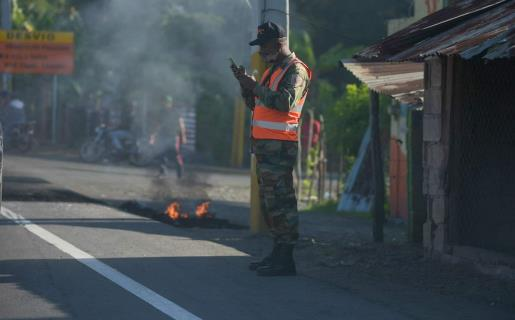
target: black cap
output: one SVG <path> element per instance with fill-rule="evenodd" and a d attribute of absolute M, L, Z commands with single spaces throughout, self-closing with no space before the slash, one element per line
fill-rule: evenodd
<path fill-rule="evenodd" d="M 262 45 L 270 40 L 282 38 L 286 38 L 286 33 L 284 28 L 272 22 L 266 22 L 258 26 L 257 33 L 257 39 L 249 43 L 250 46 L 258 45 Z"/>

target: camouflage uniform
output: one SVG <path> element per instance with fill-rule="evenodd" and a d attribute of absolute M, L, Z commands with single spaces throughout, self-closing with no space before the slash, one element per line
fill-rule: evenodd
<path fill-rule="evenodd" d="M 261 208 L 266 222 L 276 243 L 289 244 L 295 244 L 298 238 L 298 218 L 297 203 L 293 181 L 293 173 L 298 151 L 298 143 L 292 141 L 272 140 L 252 139 L 252 148 L 257 160 L 257 170 Z M 259 85 L 254 89 L 252 93 L 248 92 L 243 93 L 247 106 L 252 109 L 254 108 L 254 96 L 258 97 L 265 105 L 280 111 L 286 112 L 295 107 L 295 103 L 302 98 L 309 86 L 309 74 L 301 64 L 293 64 L 288 70 L 280 84 L 277 91 L 272 91 L 268 87 Z M 278 67 L 284 67 L 295 57 L 294 52 L 280 63 L 272 68 L 270 75 Z"/>

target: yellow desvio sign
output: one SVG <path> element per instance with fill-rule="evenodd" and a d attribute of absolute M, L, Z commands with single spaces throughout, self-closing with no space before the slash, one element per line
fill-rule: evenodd
<path fill-rule="evenodd" d="M 69 74 L 73 73 L 74 63 L 74 35 L 70 32 L 50 32 L 36 31 L 32 32 L 9 30 L 0 30 L 0 72 L 12 73 L 35 74 Z"/>

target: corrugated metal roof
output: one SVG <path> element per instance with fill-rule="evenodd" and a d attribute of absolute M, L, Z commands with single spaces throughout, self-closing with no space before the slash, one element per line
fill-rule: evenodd
<path fill-rule="evenodd" d="M 368 63 L 358 62 L 354 60 L 344 60 L 342 62 L 346 68 L 362 81 L 364 82 L 373 90 L 380 93 L 390 95 L 404 103 L 416 105 L 422 103 L 423 94 L 424 64 L 408 62 L 403 63 L 391 62 L 378 62 Z"/>
<path fill-rule="evenodd" d="M 424 83 L 424 59 L 430 56 L 441 55 L 459 55 L 465 59 L 477 58 L 488 59 L 511 58 L 515 57 L 515 0 L 465 0 L 454 6 L 445 8 L 420 20 L 408 27 L 388 37 L 381 42 L 363 50 L 355 56 L 353 60 L 342 60 L 342 64 L 357 77 L 368 85 L 372 90 L 389 95 L 404 103 L 420 105 L 423 101 Z"/>
<path fill-rule="evenodd" d="M 448 7 L 422 19 L 408 27 L 388 37 L 381 42 L 363 50 L 355 56 L 356 60 L 365 62 L 380 61 L 422 61 L 425 57 L 433 55 L 447 55 L 460 54 L 463 58 L 468 59 L 479 56 L 485 59 L 512 57 L 515 51 L 515 33 L 514 29 L 515 15 L 515 0 L 494 0 L 472 1 L 461 1 L 457 6 Z"/>

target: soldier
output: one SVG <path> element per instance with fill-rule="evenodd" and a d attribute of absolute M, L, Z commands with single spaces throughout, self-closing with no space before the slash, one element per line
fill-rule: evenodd
<path fill-rule="evenodd" d="M 266 222 L 269 227 L 274 243 L 272 252 L 261 261 L 250 263 L 249 268 L 257 271 L 258 276 L 275 276 L 296 275 L 296 270 L 293 255 L 293 250 L 298 238 L 298 222 L 297 201 L 293 184 L 293 173 L 298 151 L 298 129 L 302 108 L 306 98 L 311 77 L 311 71 L 289 48 L 284 28 L 272 22 L 266 22 L 258 27 L 257 39 L 249 43 L 251 46 L 260 45 L 259 52 L 265 62 L 272 66 L 264 72 L 259 84 L 253 77 L 248 75 L 243 67 L 232 66 L 233 73 L 240 83 L 242 95 L 252 112 L 252 149 L 257 161 L 257 170 L 261 208 Z"/>

